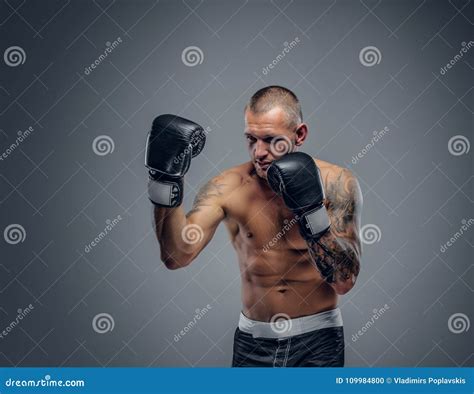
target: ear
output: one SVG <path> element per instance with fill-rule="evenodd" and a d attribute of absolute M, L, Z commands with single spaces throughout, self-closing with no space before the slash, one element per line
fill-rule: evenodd
<path fill-rule="evenodd" d="M 303 144 L 307 137 L 308 133 L 308 128 L 306 124 L 305 123 L 300 123 L 295 131 L 295 144 L 296 146 L 300 146 Z"/>

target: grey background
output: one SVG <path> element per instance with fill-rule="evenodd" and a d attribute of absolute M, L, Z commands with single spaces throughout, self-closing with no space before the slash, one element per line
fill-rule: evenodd
<path fill-rule="evenodd" d="M 12 244 L 0 237 L 0 326 L 2 330 L 17 318 L 17 310 L 32 304 L 35 309 L 0 341 L 0 366 L 230 366 L 233 336 L 240 309 L 240 284 L 236 257 L 222 225 L 205 251 L 186 269 L 168 272 L 159 260 L 159 250 L 151 226 L 151 207 L 146 195 L 146 172 L 143 165 L 145 137 L 153 118 L 160 113 L 177 113 L 210 128 L 205 152 L 194 161 L 186 180 L 186 208 L 200 185 L 224 169 L 248 160 L 243 137 L 243 105 L 258 88 L 276 83 L 293 89 L 300 98 L 311 134 L 303 150 L 322 159 L 351 168 L 360 181 L 364 196 L 363 223 L 379 227 L 379 241 L 364 245 L 361 275 L 355 288 L 340 299 L 345 326 L 347 366 L 472 366 L 472 302 L 474 285 L 472 263 L 473 230 L 469 230 L 442 254 L 440 249 L 472 215 L 473 189 L 472 152 L 453 156 L 448 149 L 449 138 L 460 134 L 472 142 L 472 49 L 443 76 L 440 71 L 472 37 L 473 6 L 471 1 L 134 1 L 7 1 L 0 3 L 1 54 L 11 46 L 20 46 L 26 53 L 26 62 L 13 68 L 0 59 L 0 145 L 2 153 L 16 140 L 18 130 L 35 129 L 28 138 L 0 162 L 0 229 L 19 223 L 27 234 L 23 242 Z M 368 68 L 359 61 L 359 52 L 367 46 L 376 46 L 382 55 L 380 63 Z M 91 323 L 98 313 L 109 313 L 114 321 L 114 330 L 101 334 L 94 331 Z M 184 48 L 197 45 L 203 52 L 202 63 L 190 68 L 180 59 Z M 93 152 L 93 139 L 106 134 L 114 140 L 114 151 L 102 157 Z M 371 140 L 374 130 L 391 129 L 356 165 L 350 160 Z M 213 308 L 177 343 L 174 336 L 192 320 L 196 310 L 208 304 Z M 89 76 L 83 72 L 118 36 L 123 41 Z M 86 254 L 84 249 L 117 214 L 123 218 L 99 244 Z M 262 71 L 296 36 L 301 41 L 266 76 Z M 358 340 L 351 339 L 385 303 L 390 307 Z M 449 329 L 448 319 L 458 312 L 464 315 L 460 334 Z"/>

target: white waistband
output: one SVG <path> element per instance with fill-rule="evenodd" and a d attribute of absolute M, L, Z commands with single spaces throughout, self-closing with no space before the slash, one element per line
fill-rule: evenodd
<path fill-rule="evenodd" d="M 343 326 L 342 316 L 339 307 L 335 309 L 303 317 L 291 319 L 286 314 L 277 314 L 273 317 L 271 322 L 265 322 L 248 319 L 241 311 L 239 322 L 239 329 L 244 332 L 251 334 L 255 338 L 283 338 L 307 333 L 316 330 L 326 328 Z"/>

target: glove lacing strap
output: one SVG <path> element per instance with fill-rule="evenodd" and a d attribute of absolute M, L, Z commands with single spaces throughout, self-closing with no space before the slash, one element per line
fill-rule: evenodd
<path fill-rule="evenodd" d="M 160 181 L 149 179 L 148 184 L 148 193 L 150 201 L 156 205 L 167 207 L 175 207 L 181 204 L 182 200 L 182 194 L 180 185 L 176 182 L 160 180 Z"/>
<path fill-rule="evenodd" d="M 330 220 L 326 208 L 323 206 L 321 206 L 316 208 L 311 211 L 305 213 L 300 216 L 300 223 L 304 228 L 304 232 L 312 236 L 316 236 L 321 233 L 321 236 L 330 226 Z"/>

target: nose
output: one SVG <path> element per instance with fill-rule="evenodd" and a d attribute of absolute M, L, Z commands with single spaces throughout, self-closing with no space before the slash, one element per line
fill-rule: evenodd
<path fill-rule="evenodd" d="M 255 157 L 258 158 L 263 158 L 268 155 L 268 148 L 267 150 L 268 144 L 263 141 L 257 141 L 255 147 Z"/>

